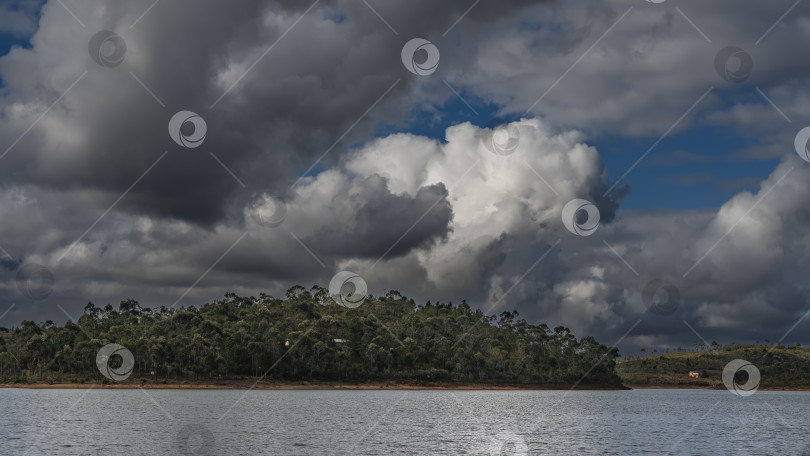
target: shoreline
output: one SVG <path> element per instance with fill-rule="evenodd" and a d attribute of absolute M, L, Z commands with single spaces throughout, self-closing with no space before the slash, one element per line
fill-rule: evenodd
<path fill-rule="evenodd" d="M 719 387 L 700 385 L 683 385 L 679 384 L 663 385 L 636 385 L 628 384 L 627 387 L 631 389 L 637 389 L 641 390 L 648 389 L 696 389 L 721 391 L 725 389 L 725 387 L 721 385 Z M 757 388 L 757 391 L 788 391 L 805 392 L 810 391 L 810 386 L 804 387 L 789 387 L 761 387 Z"/>
<path fill-rule="evenodd" d="M 163 384 L 113 383 L 109 384 L 93 383 L 16 383 L 0 384 L 0 388 L 17 389 L 144 389 L 167 390 L 317 390 L 441 390 L 466 391 L 564 391 L 571 390 L 571 385 L 523 384 L 434 384 L 382 382 L 376 383 L 324 382 L 288 382 L 256 383 L 235 381 L 227 383 L 171 383 Z M 573 390 L 581 391 L 616 391 L 670 389 L 710 390 L 721 391 L 723 387 L 678 384 L 660 385 L 637 385 L 630 384 L 621 386 L 602 386 L 594 385 L 576 386 Z M 759 387 L 758 391 L 777 391 L 810 392 L 810 386 L 806 387 Z"/>
<path fill-rule="evenodd" d="M 341 390 L 494 390 L 534 390 L 563 391 L 572 389 L 570 385 L 554 385 L 486 384 L 424 384 L 387 382 L 377 383 L 351 383 L 335 382 L 313 383 L 288 382 L 266 383 L 234 382 L 226 384 L 189 383 L 185 384 L 160 384 L 114 383 L 110 384 L 92 383 L 79 384 L 75 383 L 32 383 L 0 384 L 0 388 L 47 389 L 167 389 L 190 390 Z M 620 386 L 602 386 L 587 385 L 574 388 L 576 390 L 596 390 L 615 391 L 627 390 L 631 388 Z"/>

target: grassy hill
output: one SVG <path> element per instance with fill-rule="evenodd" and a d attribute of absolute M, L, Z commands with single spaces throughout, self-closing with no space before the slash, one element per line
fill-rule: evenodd
<path fill-rule="evenodd" d="M 759 369 L 761 376 L 760 388 L 810 388 L 810 350 L 796 346 L 787 347 L 779 345 L 728 345 L 702 351 L 671 353 L 618 361 L 615 369 L 626 386 L 671 386 L 724 388 L 722 381 L 722 372 L 727 363 L 735 359 L 742 359 L 751 363 Z M 701 378 L 689 378 L 689 371 L 700 371 Z M 745 373 L 740 373 L 739 383 L 745 381 Z"/>

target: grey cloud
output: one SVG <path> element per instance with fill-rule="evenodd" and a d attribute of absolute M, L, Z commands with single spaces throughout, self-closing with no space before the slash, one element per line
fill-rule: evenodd
<path fill-rule="evenodd" d="M 56 13 L 53 5 L 47 4 L 42 26 L 33 40 L 33 49 L 16 49 L 0 61 L 0 71 L 9 91 L 5 116 L 9 122 L 2 136 L 10 142 L 35 119 L 38 108 L 23 116 L 13 107 L 36 100 L 43 106 L 66 89 L 85 69 L 88 73 L 50 114 L 5 157 L 8 183 L 32 182 L 58 190 L 80 186 L 121 194 L 167 149 L 171 153 L 130 192 L 120 209 L 182 219 L 209 226 L 230 215 L 229 204 L 245 202 L 239 184 L 209 155 L 214 152 L 249 188 L 282 192 L 347 130 L 400 77 L 403 82 L 324 159 L 323 167 L 337 164 L 344 148 L 358 138 L 370 138 L 372 123 L 381 118 L 398 119 L 416 82 L 403 68 L 398 55 L 405 36 L 394 35 L 364 4 L 356 2 L 325 2 L 316 6 L 291 29 L 306 8 L 301 2 L 248 2 L 232 5 L 219 2 L 172 2 L 157 5 L 131 29 L 127 26 L 143 11 L 134 3 L 111 6 L 102 11 L 89 4 L 76 5 L 74 11 L 87 25 L 86 31 L 77 29 L 71 17 Z M 434 6 L 399 3 L 393 8 L 381 8 L 397 19 L 403 33 L 434 35 L 450 25 L 466 8 L 466 2 L 444 2 Z M 208 134 L 202 147 L 184 151 L 171 142 L 165 129 L 170 116 L 183 108 L 200 114 L 208 124 Z M 123 64 L 114 68 L 99 67 L 87 56 L 87 42 L 97 29 L 109 29 L 123 36 L 128 49 Z M 135 79 L 136 76 L 167 106 L 163 108 Z M 329 10 L 340 9 L 346 20 L 330 19 Z M 212 109 L 211 105 L 236 82 L 235 86 Z M 417 11 L 432 10 L 428 17 Z M 269 49 L 289 29 L 289 34 Z"/>
<path fill-rule="evenodd" d="M 539 28 L 550 24 L 566 33 L 545 34 L 504 22 L 494 25 L 501 39 L 465 40 L 465 55 L 477 54 L 481 58 L 459 64 L 460 79 L 478 94 L 501 103 L 504 111 L 522 113 L 547 92 L 531 111 L 552 120 L 554 124 L 581 129 L 596 134 L 621 132 L 633 136 L 656 136 L 668 130 L 712 85 L 716 88 L 674 131 L 682 131 L 700 120 L 705 113 L 722 112 L 729 98 L 747 96 L 749 104 L 771 112 L 774 116 L 758 117 L 758 123 L 773 126 L 780 122 L 778 113 L 754 91 L 759 86 L 767 93 L 790 84 L 805 84 L 810 66 L 795 54 L 796 44 L 808 39 L 801 20 L 807 13 L 806 5 L 797 7 L 769 33 L 765 33 L 789 7 L 778 3 L 689 2 L 639 3 L 633 5 L 618 0 L 594 5 L 572 2 L 557 5 L 551 10 L 542 9 L 525 19 Z M 744 85 L 724 82 L 714 69 L 715 54 L 727 45 L 737 45 L 750 53 L 754 61 L 754 72 Z M 711 39 L 710 44 L 674 7 L 685 13 Z M 615 23 L 614 28 L 588 53 L 589 49 Z M 632 9 L 621 21 L 617 21 L 632 5 Z M 507 51 L 501 43 L 510 43 Z"/>
<path fill-rule="evenodd" d="M 41 5 L 41 0 L 12 0 L 0 5 L 0 33 L 9 35 L 16 38 L 23 38 L 31 35 L 36 31 L 38 18 L 38 12 Z"/>
<path fill-rule="evenodd" d="M 439 184 L 420 188 L 413 199 L 406 196 L 391 195 L 383 178 L 375 175 L 365 179 L 363 193 L 351 194 L 349 205 L 354 208 L 351 224 L 344 226 L 339 223 L 329 224 L 306 238 L 318 251 L 327 252 L 332 255 L 354 257 L 397 257 L 418 248 L 429 247 L 430 243 L 446 238 L 452 216 L 452 208 L 447 198 L 448 194 L 443 184 Z"/>

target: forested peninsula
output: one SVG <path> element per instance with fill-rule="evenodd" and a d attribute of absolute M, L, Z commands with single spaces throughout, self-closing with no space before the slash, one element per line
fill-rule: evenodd
<path fill-rule="evenodd" d="M 589 337 L 576 338 L 565 326 L 551 329 L 544 324 L 530 324 L 514 311 L 489 316 L 465 303 L 418 303 L 393 290 L 381 297 L 367 296 L 356 309 L 336 304 L 325 288 L 294 286 L 282 299 L 263 294 L 253 298 L 227 293 L 223 298 L 200 306 L 150 309 L 133 300 L 124 300 L 115 308 L 110 304 L 100 307 L 88 302 L 78 321 L 59 326 L 51 322 L 23 321 L 19 327 L 0 328 L 0 379 L 5 384 L 120 384 L 137 386 L 197 384 L 220 385 L 271 385 L 276 382 L 315 384 L 319 382 L 389 382 L 414 385 L 508 385 L 577 387 L 622 387 L 614 366 L 619 352 Z M 126 368 L 125 376 L 104 375 L 98 363 L 101 349 L 115 343 L 131 355 L 131 365 L 120 367 L 127 362 L 112 355 L 108 361 L 112 370 Z"/>

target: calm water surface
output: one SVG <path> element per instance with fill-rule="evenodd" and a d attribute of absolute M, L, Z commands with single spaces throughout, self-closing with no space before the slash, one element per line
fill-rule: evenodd
<path fill-rule="evenodd" d="M 810 447 L 810 392 L 761 392 L 742 398 L 725 391 L 679 390 L 585 391 L 279 391 L 84 390 L 48 390 L 0 389 L 0 455 L 150 455 L 154 454 L 269 455 L 384 455 L 393 454 L 424 455 L 555 454 L 657 455 L 662 454 L 717 455 L 801 455 Z"/>

